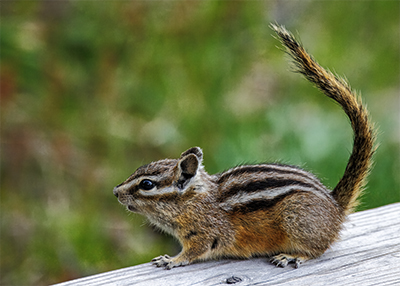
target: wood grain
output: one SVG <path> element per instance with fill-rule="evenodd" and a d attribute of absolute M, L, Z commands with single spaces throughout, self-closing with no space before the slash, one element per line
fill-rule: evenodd
<path fill-rule="evenodd" d="M 267 258 L 256 258 L 248 260 L 226 260 L 203 262 L 169 270 L 158 268 L 148 263 L 65 282 L 55 285 L 60 286 L 122 285 L 175 285 L 224 285 L 231 276 L 241 278 L 234 285 L 328 285 L 364 285 L 400 285 L 400 203 L 397 203 L 378 208 L 351 214 L 346 222 L 339 241 L 321 257 L 307 262 L 298 269 L 289 266 L 285 268 L 279 268 L 269 263 Z"/>

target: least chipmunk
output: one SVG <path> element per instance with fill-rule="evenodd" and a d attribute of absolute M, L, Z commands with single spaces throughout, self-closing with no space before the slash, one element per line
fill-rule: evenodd
<path fill-rule="evenodd" d="M 333 190 L 327 189 L 316 176 L 300 168 L 293 166 L 277 164 L 242 165 L 219 174 L 209 175 L 202 165 L 203 153 L 199 147 L 191 148 L 181 154 L 180 159 L 167 159 L 156 161 L 140 167 L 123 183 L 114 188 L 114 194 L 128 210 L 146 216 L 151 223 L 177 238 L 184 248 L 175 258 L 165 255 L 153 258 L 153 264 L 168 269 L 189 264 L 196 261 L 227 257 L 248 258 L 254 256 L 269 256 L 274 264 L 283 267 L 290 263 L 297 267 L 303 262 L 321 255 L 337 240 L 345 218 L 355 207 L 371 165 L 371 158 L 374 152 L 375 133 L 366 109 L 347 83 L 322 67 L 316 62 L 284 27 L 272 24 L 271 27 L 292 58 L 298 71 L 321 90 L 324 94 L 338 103 L 349 117 L 354 134 L 354 143 L 352 152 L 343 176 Z"/>

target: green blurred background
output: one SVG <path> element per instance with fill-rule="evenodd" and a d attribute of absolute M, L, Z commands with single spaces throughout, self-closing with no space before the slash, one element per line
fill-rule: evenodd
<path fill-rule="evenodd" d="M 375 157 L 376 163 L 359 211 L 400 201 L 399 124 L 399 25 L 400 5 L 397 1 L 19 1 L 1 1 L 1 285 L 44 285 L 147 262 L 155 256 L 166 253 L 174 255 L 180 248 L 175 240 L 152 229 L 141 216 L 127 213 L 112 194 L 112 189 L 142 164 L 164 158 L 175 158 L 190 146 L 202 146 L 204 153 L 204 162 L 208 173 L 216 173 L 242 163 L 275 162 L 297 164 L 317 174 L 326 185 L 333 188 L 343 173 L 352 146 L 352 133 L 346 117 L 339 107 L 322 95 L 299 75 L 291 72 L 288 57 L 276 47 L 278 43 L 268 26 L 269 21 L 277 21 L 299 35 L 304 45 L 322 65 L 348 78 L 354 89 L 361 91 L 373 119 L 379 128 L 379 149 Z"/>

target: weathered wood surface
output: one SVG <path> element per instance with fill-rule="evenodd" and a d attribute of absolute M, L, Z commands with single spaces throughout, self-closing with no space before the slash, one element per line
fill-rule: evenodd
<path fill-rule="evenodd" d="M 352 214 L 346 223 L 340 241 L 335 244 L 322 257 L 307 262 L 298 269 L 292 267 L 280 268 L 270 264 L 266 258 L 259 258 L 247 260 L 227 260 L 204 262 L 168 270 L 157 268 L 149 263 L 108 272 L 58 284 L 58 286 L 125 285 L 186 285 L 219 285 L 227 284 L 227 279 L 233 276 L 238 277 L 242 280 L 234 285 L 345 285 L 349 286 L 354 285 L 400 285 L 400 203 Z"/>

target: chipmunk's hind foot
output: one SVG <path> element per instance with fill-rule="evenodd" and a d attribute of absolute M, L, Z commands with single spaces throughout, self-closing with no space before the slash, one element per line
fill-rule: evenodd
<path fill-rule="evenodd" d="M 285 267 L 290 263 L 294 263 L 294 267 L 298 269 L 300 265 L 310 259 L 306 256 L 298 256 L 287 254 L 282 253 L 277 255 L 276 255 L 271 258 L 270 261 L 277 266 L 281 267 Z"/>
<path fill-rule="evenodd" d="M 189 264 L 189 262 L 181 259 L 180 258 L 179 256 L 175 257 L 170 257 L 169 255 L 165 254 L 166 255 L 162 255 L 151 260 L 152 264 L 157 266 L 158 267 L 163 267 L 167 270 L 169 270 L 175 267 L 184 266 L 188 264 Z"/>

